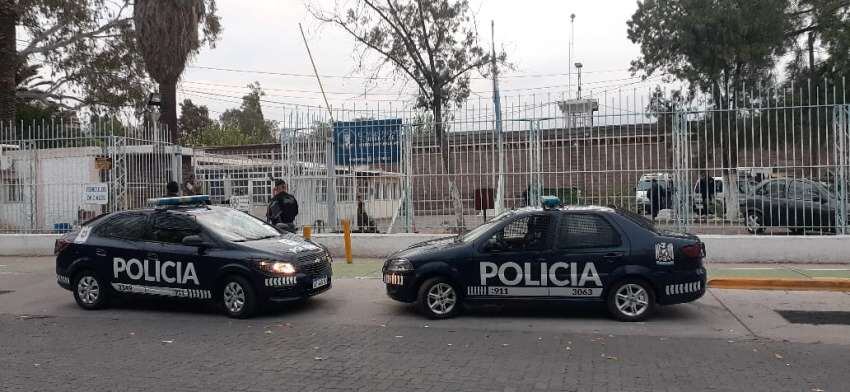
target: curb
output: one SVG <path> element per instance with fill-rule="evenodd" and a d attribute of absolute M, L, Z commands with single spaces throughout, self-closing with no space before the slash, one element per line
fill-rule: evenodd
<path fill-rule="evenodd" d="M 821 278 L 805 279 L 760 278 L 716 278 L 709 279 L 708 286 L 712 288 L 727 289 L 771 290 L 817 291 L 850 291 L 850 279 Z"/>

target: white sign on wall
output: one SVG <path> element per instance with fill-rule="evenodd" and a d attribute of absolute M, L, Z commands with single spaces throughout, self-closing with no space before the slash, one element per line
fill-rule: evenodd
<path fill-rule="evenodd" d="M 93 204 L 104 205 L 108 203 L 108 183 L 94 183 L 92 184 L 86 184 L 83 191 L 82 198 L 82 204 Z"/>
<path fill-rule="evenodd" d="M 251 196 L 231 196 L 230 201 L 230 207 L 244 212 L 250 212 L 251 206 Z"/>

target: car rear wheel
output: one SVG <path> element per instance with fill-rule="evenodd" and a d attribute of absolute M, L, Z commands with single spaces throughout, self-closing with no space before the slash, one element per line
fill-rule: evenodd
<path fill-rule="evenodd" d="M 75 300 L 80 307 L 87 310 L 99 309 L 105 307 L 108 297 L 108 290 L 104 283 L 93 271 L 86 270 L 77 274 L 74 279 L 73 290 Z"/>
<path fill-rule="evenodd" d="M 236 318 L 248 318 L 253 315 L 257 307 L 257 302 L 255 293 L 250 283 L 245 279 L 240 276 L 232 275 L 224 279 L 220 290 L 222 303 L 225 312 L 229 317 Z"/>
<path fill-rule="evenodd" d="M 461 299 L 458 291 L 453 283 L 447 279 L 440 277 L 428 279 L 420 286 L 417 299 L 417 307 L 420 312 L 429 318 L 438 319 L 450 318 L 455 316 L 459 311 L 461 306 L 460 301 Z"/>
<path fill-rule="evenodd" d="M 618 320 L 631 322 L 644 320 L 654 312 L 656 304 L 652 287 L 644 281 L 636 279 L 626 279 L 615 284 L 609 292 L 607 300 L 608 309 L 612 316 Z"/>
<path fill-rule="evenodd" d="M 757 211 L 748 211 L 746 214 L 746 219 L 745 223 L 748 232 L 752 234 L 762 234 L 765 230 L 763 217 L 761 213 Z"/>

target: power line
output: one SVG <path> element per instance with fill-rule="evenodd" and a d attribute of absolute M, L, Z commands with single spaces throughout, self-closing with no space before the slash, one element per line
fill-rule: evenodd
<path fill-rule="evenodd" d="M 271 75 L 279 76 L 312 78 L 316 75 L 308 74 L 280 72 L 232 68 L 197 65 L 187 65 L 188 68 L 202 69 L 226 72 L 243 73 Z M 533 78 L 554 77 L 571 76 L 571 73 L 541 73 L 537 74 L 519 74 L 499 75 L 503 78 Z M 320 77 L 325 78 L 354 79 L 377 80 L 395 80 L 396 78 L 392 77 L 370 76 L 334 75 L 320 75 Z M 629 72 L 629 69 L 610 69 L 608 70 L 598 70 L 584 71 L 582 72 L 591 74 L 596 73 Z M 486 80 L 490 80 L 485 77 L 478 77 L 474 76 L 469 79 Z"/>

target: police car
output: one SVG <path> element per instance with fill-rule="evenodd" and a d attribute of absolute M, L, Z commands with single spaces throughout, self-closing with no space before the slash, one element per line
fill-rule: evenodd
<path fill-rule="evenodd" d="M 506 212 L 462 236 L 424 242 L 395 253 L 384 264 L 382 272 L 388 296 L 398 301 L 413 302 L 422 313 L 431 318 L 447 318 L 456 315 L 465 301 L 485 301 L 526 299 L 568 301 L 604 301 L 613 317 L 625 321 L 640 321 L 651 315 L 656 306 L 694 301 L 706 292 L 706 272 L 703 265 L 705 246 L 696 236 L 658 230 L 646 218 L 630 212 L 601 207 L 561 207 L 558 198 L 544 197 L 544 208 L 531 208 Z"/>
<path fill-rule="evenodd" d="M 208 196 L 151 199 L 154 208 L 112 213 L 99 217 L 57 240 L 55 246 L 57 279 L 60 286 L 72 291 L 77 304 L 85 309 L 102 308 L 115 296 L 153 296 L 219 302 L 228 316 L 239 318 L 250 317 L 264 301 L 281 302 L 304 299 L 328 290 L 331 286 L 332 260 L 325 248 L 292 234 L 283 234 L 273 227 L 250 215 L 233 209 L 208 205 Z"/>

